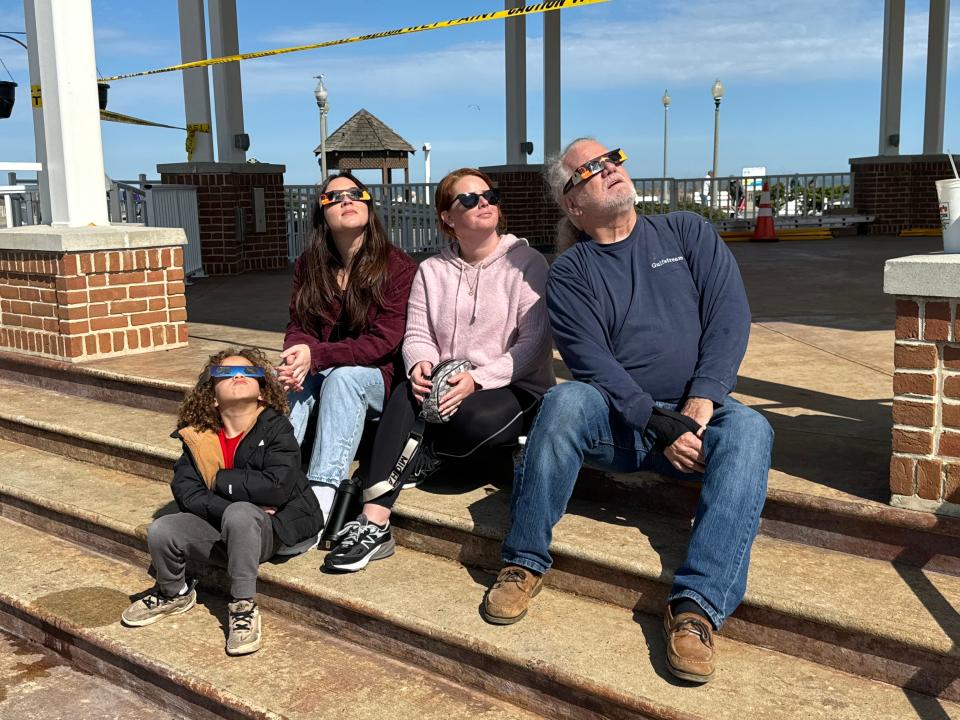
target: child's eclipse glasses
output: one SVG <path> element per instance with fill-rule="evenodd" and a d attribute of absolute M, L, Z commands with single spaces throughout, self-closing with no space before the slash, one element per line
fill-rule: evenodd
<path fill-rule="evenodd" d="M 342 202 L 345 198 L 354 201 L 367 201 L 371 200 L 371 196 L 367 190 L 356 188 L 349 188 L 349 189 L 330 191 L 320 194 L 318 199 L 321 206 L 325 206 Z"/>
<path fill-rule="evenodd" d="M 479 202 L 481 196 L 491 205 L 497 206 L 500 199 L 500 195 L 498 189 L 489 189 L 481 193 L 462 193 L 456 196 L 455 200 L 459 202 L 461 206 L 468 210 L 474 208 Z"/>
<path fill-rule="evenodd" d="M 567 193 L 577 185 L 588 180 L 595 175 L 600 173 L 606 164 L 611 163 L 617 166 L 622 165 L 627 159 L 627 155 L 619 148 L 608 152 L 583 164 L 577 168 L 565 185 L 563 190 L 563 194 Z"/>
<path fill-rule="evenodd" d="M 261 379 L 265 377 L 265 372 L 264 368 L 256 366 L 213 365 L 209 370 L 209 376 L 214 379 L 223 379 L 238 376 L 249 378 Z"/>

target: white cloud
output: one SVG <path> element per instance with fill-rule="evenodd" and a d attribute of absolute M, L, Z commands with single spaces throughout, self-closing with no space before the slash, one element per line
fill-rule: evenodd
<path fill-rule="evenodd" d="M 311 44 L 351 37 L 368 33 L 370 29 L 362 29 L 356 26 L 342 23 L 319 23 L 301 27 L 282 27 L 274 29 L 258 38 L 259 41 L 266 44 L 270 47 L 284 47 Z"/>
<path fill-rule="evenodd" d="M 503 72 L 503 49 L 495 43 L 471 43 L 428 52 L 347 54 L 323 55 L 323 50 L 296 56 L 249 61 L 243 67 L 244 92 L 252 96 L 301 95 L 313 89 L 312 76 L 322 72 L 326 75 L 328 87 L 332 94 L 374 94 L 379 98 L 417 98 L 450 92 L 482 98 L 502 94 Z M 382 42 L 398 42 L 394 39 Z"/>
<path fill-rule="evenodd" d="M 662 82 L 681 84 L 721 76 L 743 81 L 789 85 L 823 79 L 827 81 L 862 78 L 879 82 L 883 32 L 883 3 L 858 3 L 823 0 L 779 4 L 749 0 L 723 4 L 702 1 L 671 5 L 670 13 L 658 18 L 574 25 L 564 33 L 564 83 L 574 88 L 615 86 L 627 79 L 627 83 Z M 907 73 L 923 67 L 926 53 L 927 12 L 909 11 L 905 21 L 904 63 Z M 960 16 L 954 12 L 951 47 L 956 47 Z"/>
<path fill-rule="evenodd" d="M 719 6 L 710 0 L 672 4 L 661 17 L 639 17 L 635 6 L 623 5 L 622 17 L 585 22 L 577 15 L 563 26 L 563 81 L 565 90 L 605 89 L 649 83 L 676 85 L 710 82 L 717 75 L 729 85 L 739 83 L 788 85 L 861 79 L 879 84 L 883 28 L 882 4 L 874 2 L 836 2 L 832 0 L 809 0 L 803 3 L 781 4 L 749 0 Z M 482 99 L 503 94 L 503 47 L 501 42 L 453 43 L 441 49 L 425 50 L 411 38 L 393 38 L 340 49 L 337 53 L 321 50 L 274 59 L 250 61 L 244 65 L 244 88 L 251 96 L 302 95 L 312 87 L 311 76 L 324 71 L 331 92 L 339 96 L 367 93 L 389 98 L 415 98 L 448 93 L 482 104 Z M 905 74 L 923 72 L 926 54 L 927 14 L 925 10 L 907 12 L 904 47 Z M 295 42 L 351 35 L 362 30 L 344 25 L 328 24 L 293 30 L 279 30 L 265 36 L 265 40 Z M 528 93 L 540 93 L 542 72 L 542 39 L 534 35 L 540 25 L 528 22 Z M 960 13 L 954 13 L 951 25 L 951 55 L 960 47 Z"/>

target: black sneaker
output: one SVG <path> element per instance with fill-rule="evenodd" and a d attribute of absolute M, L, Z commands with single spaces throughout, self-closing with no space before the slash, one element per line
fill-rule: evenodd
<path fill-rule="evenodd" d="M 389 521 L 384 528 L 369 521 L 362 513 L 357 520 L 347 523 L 335 537 L 336 544 L 326 557 L 324 563 L 325 569 L 346 572 L 353 572 L 364 568 L 370 561 L 386 558 L 393 555 L 395 551 L 395 543 L 391 537 Z"/>
<path fill-rule="evenodd" d="M 437 457 L 432 451 L 429 445 L 425 445 L 412 461 L 412 467 L 407 479 L 402 486 L 402 489 L 408 489 L 415 488 L 428 479 L 440 469 L 443 464 L 443 460 Z"/>

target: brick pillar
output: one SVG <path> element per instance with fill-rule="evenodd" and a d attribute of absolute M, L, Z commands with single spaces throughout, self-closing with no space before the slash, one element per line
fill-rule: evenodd
<path fill-rule="evenodd" d="M 43 247 L 44 226 L 30 226 L 0 233 L 0 349 L 73 362 L 186 346 L 188 342 L 182 248 L 185 241 L 182 229 L 135 228 L 133 232 L 115 232 L 115 228 L 78 228 L 58 232 L 83 233 L 88 241 L 91 235 L 107 234 L 121 241 L 107 248 L 104 242 L 63 243 L 57 250 L 29 250 L 10 247 L 18 242 L 23 247 Z M 140 246 L 129 240 L 134 231 L 142 242 L 157 242 L 159 246 Z M 45 231 L 53 237 L 59 233 L 46 226 Z M 127 242 L 135 247 L 116 247 Z M 96 249 L 80 249 L 85 245 Z"/>
<path fill-rule="evenodd" d="M 886 156 L 850 158 L 853 187 L 853 205 L 858 212 L 876 217 L 869 227 L 870 234 L 896 234 L 905 229 L 922 227 L 935 228 L 941 227 L 937 197 L 934 181 L 954 176 L 946 155 L 911 155 L 907 156 Z"/>
<path fill-rule="evenodd" d="M 197 192 L 201 253 L 204 272 L 210 275 L 232 275 L 253 270 L 283 269 L 288 265 L 288 247 L 283 175 L 286 166 L 266 163 L 195 163 L 158 164 L 162 184 L 196 186 Z M 262 194 L 262 209 L 255 199 Z"/>
<path fill-rule="evenodd" d="M 885 292 L 896 295 L 895 365 L 893 415 L 893 452 L 890 468 L 891 503 L 901 507 L 960 515 L 960 314 L 960 255 L 911 256 L 888 261 L 885 273 Z"/>
<path fill-rule="evenodd" d="M 531 245 L 545 251 L 552 250 L 556 243 L 556 226 L 562 216 L 562 212 L 552 199 L 543 178 L 541 165 L 507 165 L 480 168 L 495 182 L 502 193 L 501 208 L 508 221 L 507 231 L 519 237 L 526 238 Z"/>

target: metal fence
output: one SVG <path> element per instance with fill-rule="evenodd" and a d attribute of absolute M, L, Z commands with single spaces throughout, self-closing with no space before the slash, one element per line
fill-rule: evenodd
<path fill-rule="evenodd" d="M 39 191 L 36 180 L 25 180 L 17 177 L 17 172 L 8 172 L 6 185 L 0 184 L 0 227 L 8 228 L 38 224 L 40 220 L 40 202 Z"/>
<path fill-rule="evenodd" d="M 184 248 L 184 272 L 187 277 L 205 277 L 202 264 L 198 208 L 196 195 L 197 189 L 193 186 L 147 184 L 144 204 L 145 216 L 145 224 L 152 227 L 161 227 L 182 228 L 187 238 L 187 244 Z"/>
<path fill-rule="evenodd" d="M 774 214 L 782 218 L 802 220 L 852 212 L 852 179 L 850 173 L 806 173 L 742 177 L 734 176 L 715 178 L 633 178 L 638 198 L 638 207 L 642 213 L 652 215 L 681 210 L 693 211 L 715 222 L 744 221 L 753 222 L 757 215 L 764 185 L 769 188 Z"/>
<path fill-rule="evenodd" d="M 383 224 L 391 243 L 412 254 L 438 252 L 446 242 L 439 233 L 436 215 L 432 202 L 437 183 L 412 183 L 387 185 L 369 185 L 373 206 Z M 292 263 L 302 253 L 308 239 L 312 220 L 312 211 L 316 201 L 317 186 L 313 185 L 286 185 L 285 190 L 289 258 Z"/>

